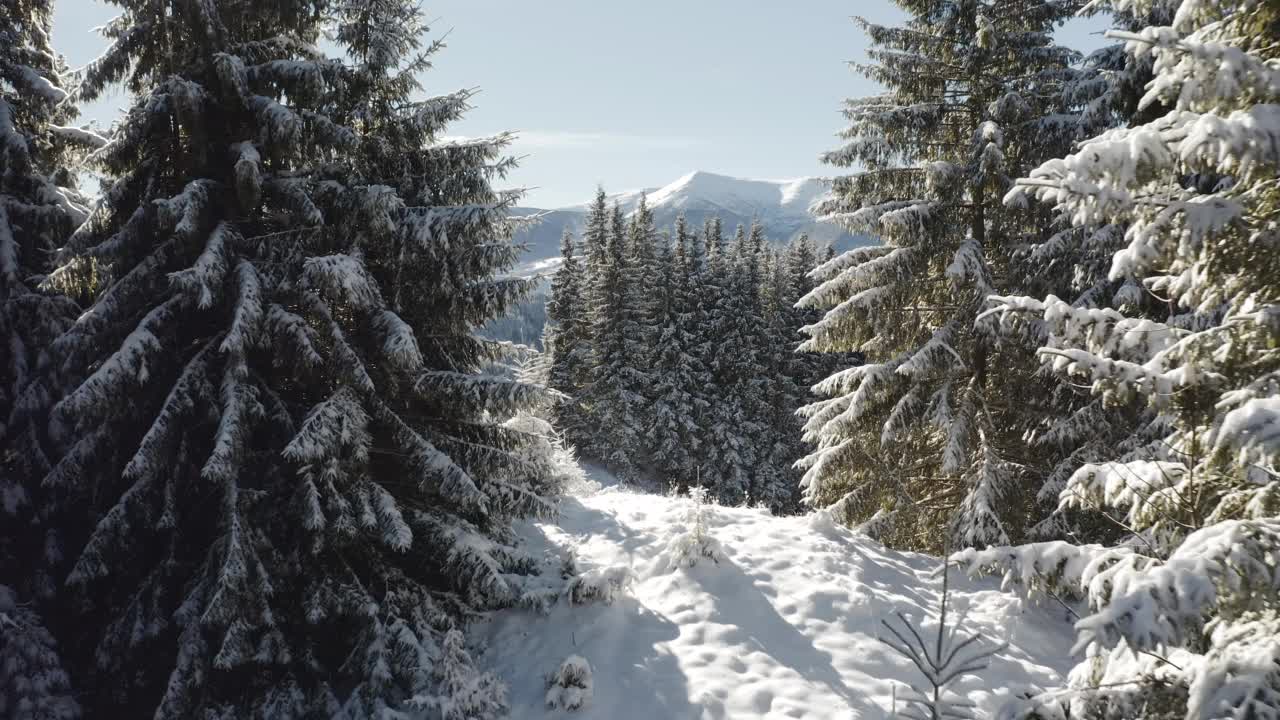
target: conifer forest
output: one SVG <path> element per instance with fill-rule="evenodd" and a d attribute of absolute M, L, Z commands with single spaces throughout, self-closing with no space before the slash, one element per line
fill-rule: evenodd
<path fill-rule="evenodd" d="M 774 183 L 696 172 L 660 189 L 610 194 L 593 176 L 575 180 L 583 205 L 534 211 L 517 183 L 519 131 L 459 135 L 481 88 L 443 86 L 433 77 L 456 43 L 418 0 L 112 0 L 97 59 L 73 67 L 53 23 L 58 0 L 0 0 L 0 720 L 328 720 L 670 719 L 1280 720 L 1280 4 L 1273 0 L 875 0 L 829 17 L 805 2 L 772 8 L 841 27 L 866 96 L 832 85 L 824 177 Z M 83 109 L 111 97 L 121 110 L 109 123 L 86 122 Z M 1086 48 L 1060 28 L 1086 20 L 1100 29 Z"/>

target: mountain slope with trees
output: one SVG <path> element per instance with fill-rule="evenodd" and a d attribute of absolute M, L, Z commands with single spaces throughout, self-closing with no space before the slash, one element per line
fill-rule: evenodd
<path fill-rule="evenodd" d="M 739 227 L 735 241 L 726 245 L 718 218 L 707 221 L 699 231 L 678 216 L 672 233 L 657 233 L 643 197 L 629 222 L 601 189 L 590 214 L 580 247 L 570 232 L 563 237 L 563 262 L 553 278 L 545 383 L 566 397 L 554 411 L 558 426 L 583 456 L 600 462 L 631 482 L 657 481 L 680 490 L 701 485 L 725 503 L 761 503 L 779 512 L 797 509 L 795 462 L 802 453 L 793 413 L 805 403 L 819 364 L 811 355 L 793 355 L 806 314 L 791 309 L 816 261 L 814 244 L 803 234 L 783 253 L 766 241 L 763 226 Z"/>

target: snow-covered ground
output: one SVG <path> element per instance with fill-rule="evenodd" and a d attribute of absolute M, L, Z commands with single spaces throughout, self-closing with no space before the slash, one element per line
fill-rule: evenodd
<path fill-rule="evenodd" d="M 564 549 L 574 552 L 579 572 L 628 567 L 634 580 L 612 604 L 571 605 L 562 598 L 547 616 L 528 611 L 504 611 L 477 630 L 488 646 L 483 659 L 511 684 L 512 718 L 570 717 L 649 720 L 696 718 L 888 718 L 894 683 L 919 682 L 915 669 L 876 638 L 895 609 L 933 629 L 941 590 L 938 560 L 926 556 L 892 551 L 814 516 L 776 518 L 764 510 L 711 507 L 706 521 L 723 554 L 717 563 L 703 558 L 693 567 L 671 569 L 669 545 L 689 530 L 689 499 L 628 492 L 597 470 L 596 483 L 563 501 L 559 524 L 531 524 L 523 528 L 533 546 L 546 552 L 547 573 L 556 577 Z M 980 677 L 966 677 L 956 688 L 979 706 L 979 717 L 991 717 L 1005 697 L 1036 687 L 1062 684 L 1072 628 L 1061 610 L 1028 606 L 990 581 L 971 581 L 952 570 L 951 614 L 967 632 L 981 632 L 989 644 L 1009 643 Z M 578 710 L 546 709 L 547 679 L 575 654 L 591 665 L 591 698 Z"/>

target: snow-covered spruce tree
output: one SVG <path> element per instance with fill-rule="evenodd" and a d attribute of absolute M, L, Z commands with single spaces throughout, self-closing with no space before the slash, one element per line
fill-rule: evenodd
<path fill-rule="evenodd" d="M 589 375 L 590 349 L 588 342 L 589 321 L 584 290 L 585 277 L 572 232 L 566 229 L 561 242 L 561 265 L 553 276 L 547 310 L 549 322 L 546 331 L 548 338 L 544 346 L 545 352 L 550 355 L 547 386 L 567 396 L 556 404 L 554 415 L 556 427 L 568 437 L 580 437 L 588 428 L 574 398 L 584 389 Z"/>
<path fill-rule="evenodd" d="M 1029 421 L 1022 437 L 1033 450 L 1021 459 L 1036 490 L 1036 509 L 1028 514 L 1027 539 L 1045 540 L 1071 536 L 1101 542 L 1123 531 L 1097 512 L 1057 508 L 1057 496 L 1074 470 L 1083 463 L 1116 458 L 1150 458 L 1167 428 L 1167 418 L 1139 401 L 1109 402 L 1076 384 L 1056 381 L 1047 365 L 1026 382 L 1038 391 L 1025 395 Z M 1131 276 L 1110 277 L 1111 256 L 1124 247 L 1125 225 L 1109 222 L 1078 224 L 1044 215 L 1047 205 L 1022 203 L 1018 210 L 1043 216 L 1045 225 L 1053 223 L 1054 232 L 1014 250 L 1009 274 L 1022 294 L 1034 297 L 1056 296 L 1079 308 L 1115 308 L 1128 316 L 1167 321 L 1171 309 L 1165 300 L 1142 290 L 1140 280 Z M 1111 128 L 1139 124 L 1168 111 L 1160 100 L 1138 108 L 1145 84 L 1151 77 L 1151 58 L 1127 54 L 1121 41 L 1091 52 L 1063 85 L 1060 120 L 1080 141 Z M 1112 8 L 1096 3 L 1085 9 L 1091 13 L 1107 10 L 1116 26 L 1132 31 L 1153 24 L 1165 24 L 1172 16 L 1174 2 L 1166 0 L 1139 7 Z M 1048 326 L 1038 318 L 1024 317 L 1002 324 L 1002 339 L 1034 349 L 1048 341 Z M 1177 322 L 1194 322 L 1189 314 Z"/>
<path fill-rule="evenodd" d="M 838 354 L 823 354 L 797 350 L 805 338 L 800 328 L 813 324 L 822 316 L 815 308 L 799 307 L 799 299 L 805 297 L 815 286 L 811 274 L 818 265 L 826 261 L 818 259 L 818 250 L 807 234 L 802 234 L 788 246 L 782 261 L 787 283 L 786 295 L 791 301 L 788 311 L 791 315 L 788 323 L 796 328 L 791 339 L 792 361 L 795 365 L 794 379 L 803 386 L 805 396 L 811 396 L 810 386 L 828 375 L 824 370 L 833 360 L 838 359 Z M 808 400 L 800 405 L 808 405 Z"/>
<path fill-rule="evenodd" d="M 61 254 L 52 284 L 76 292 L 103 285 L 92 306 L 54 346 L 69 369 L 88 376 L 56 409 L 75 430 L 74 443 L 44 482 L 68 491 L 88 533 L 67 580 L 78 597 L 72 667 L 87 716 L 222 717 L 384 717 L 400 708 L 453 702 L 437 681 L 442 640 L 475 610 L 520 600 L 520 575 L 532 567 L 507 543 L 509 517 L 547 509 L 546 442 L 506 426 L 506 418 L 538 397 L 537 390 L 475 372 L 493 351 L 471 331 L 516 301 L 525 285 L 493 276 L 515 262 L 505 211 L 515 197 L 492 190 L 489 182 L 511 165 L 503 156 L 505 137 L 444 144 L 434 138 L 467 108 L 468 92 L 411 101 L 434 45 L 421 50 L 419 11 L 401 0 L 330 4 L 307 1 L 190 3 L 119 0 L 123 12 L 105 31 L 115 42 L 86 72 L 81 93 L 90 100 L 118 81 L 136 94 L 134 105 L 94 161 L 116 180 Z M 325 59 L 313 46 L 328 14 L 350 62 Z"/>
<path fill-rule="evenodd" d="M 926 640 L 923 627 L 913 623 L 900 611 L 894 611 L 902 630 L 885 618 L 880 621 L 891 637 L 881 635 L 878 639 L 911 662 L 925 679 L 928 687 L 909 685 L 901 700 L 902 710 L 895 707 L 899 700 L 895 697 L 894 717 L 910 720 L 973 720 L 975 706 L 948 686 L 966 675 L 975 675 L 989 667 L 990 658 L 1005 649 L 1005 645 L 985 647 L 981 635 L 961 636 L 957 626 L 948 627 L 949 563 L 943 566 L 943 585 L 939 603 L 938 623 L 933 637 Z"/>
<path fill-rule="evenodd" d="M 546 706 L 551 709 L 577 710 L 590 703 L 593 695 L 593 673 L 589 662 L 581 656 L 574 654 L 565 659 L 554 673 L 550 674 L 547 679 L 547 691 L 545 697 Z"/>
<path fill-rule="evenodd" d="M 63 87 L 64 67 L 50 45 L 52 1 L 34 0 L 10 4 L 0 19 L 0 348 L 0 504 L 0 576 L 29 601 L 48 597 L 57 583 L 48 572 L 61 543 L 49 521 L 39 484 L 57 453 L 48 423 L 50 406 L 62 390 L 49 349 L 54 338 L 69 326 L 79 312 L 73 299 L 39 290 L 40 278 L 50 270 L 54 252 L 89 213 L 75 189 L 71 167 L 80 151 L 103 142 L 94 133 L 68 125 L 76 112 Z"/>
<path fill-rule="evenodd" d="M 1113 33 L 1136 58 L 1151 57 L 1155 75 L 1141 104 L 1164 103 L 1168 110 L 1145 123 L 1102 133 L 1065 158 L 1044 163 L 1010 193 L 1007 202 L 1020 203 L 1028 194 L 1050 205 L 1077 226 L 1112 223 L 1125 227 L 1125 246 L 1112 257 L 1110 279 L 1132 278 L 1175 308 L 1165 323 L 1110 308 L 1081 308 L 1059 298 L 996 297 L 996 311 L 1009 323 L 1029 314 L 1050 328 L 1041 358 L 1066 380 L 1087 382 L 1105 400 L 1141 399 L 1168 419 L 1167 431 L 1149 457 L 1116 456 L 1078 467 L 1059 495 L 1062 507 L 1103 508 L 1132 531 L 1116 548 L 1042 544 L 963 555 L 972 568 L 1000 568 L 1016 581 L 1053 584 L 1087 598 L 1090 612 L 1077 623 L 1078 648 L 1086 657 L 1070 674 L 1069 687 L 1034 698 L 1022 716 L 1085 718 L 1234 718 L 1274 716 L 1280 701 L 1280 391 L 1280 184 L 1280 53 L 1280 8 L 1268 3 L 1217 4 L 1188 1 L 1180 3 L 1170 25 Z M 1120 11 L 1148 12 L 1151 3 L 1119 2 Z"/>
<path fill-rule="evenodd" d="M 815 276 L 821 283 L 801 301 L 802 306 L 827 309 L 823 319 L 807 327 L 806 350 L 865 353 L 869 362 L 833 374 L 816 388 L 829 397 L 806 407 L 805 436 L 818 447 L 805 461 L 804 496 L 811 505 L 832 507 L 840 515 L 893 544 L 936 549 L 944 545 L 946 526 L 956 546 L 1007 542 L 1013 529 L 1004 509 L 1020 516 L 1017 415 L 1021 410 L 1009 378 L 1027 352 L 998 345 L 993 323 L 975 324 L 975 319 L 1005 273 L 1012 248 L 1044 229 L 1000 202 L 1012 179 L 1050 155 L 1057 141 L 1057 90 L 1075 54 L 1052 43 L 1051 32 L 1070 12 L 1069 4 L 1044 0 L 945 2 L 938 0 L 904 0 L 898 3 L 910 16 L 901 28 L 860 21 L 873 43 L 863 73 L 887 88 L 885 93 L 848 102 L 847 144 L 825 156 L 832 165 L 862 167 L 864 172 L 836 179 L 831 195 L 816 206 L 817 212 L 884 239 L 880 246 L 852 250 L 819 267 Z"/>
<path fill-rule="evenodd" d="M 21 603 L 11 587 L 0 584 L 0 716 L 17 720 L 73 720 L 80 717 L 80 708 L 70 689 L 70 680 L 61 663 L 54 638 L 31 608 Z"/>
<path fill-rule="evenodd" d="M 733 261 L 727 319 L 731 322 L 732 329 L 727 341 L 729 376 L 734 400 L 741 418 L 738 429 L 744 445 L 744 458 L 748 464 L 747 485 L 742 489 L 743 497 L 770 503 L 778 498 L 780 478 L 769 461 L 769 449 L 773 435 L 770 396 L 780 379 L 769 372 L 766 359 L 771 341 L 765 317 L 764 300 L 767 275 L 765 266 L 767 242 L 762 224 L 756 219 L 745 233 L 740 227 L 731 249 Z M 738 501 L 738 487 L 730 486 L 724 498 Z"/>
<path fill-rule="evenodd" d="M 697 312 L 693 273 L 697 269 L 691 257 L 691 239 L 684 216 L 676 219 L 674 251 L 663 256 L 657 279 L 665 283 L 665 290 L 658 316 L 659 323 L 652 372 L 656 380 L 655 399 L 651 409 L 651 422 L 646 435 L 654 467 L 663 481 L 683 491 L 698 480 L 698 457 L 703 439 L 698 422 L 710 405 L 703 396 L 709 376 L 701 362 L 693 322 Z"/>
<path fill-rule="evenodd" d="M 591 444 L 585 448 L 586 455 L 600 461 L 624 479 L 633 480 L 639 478 L 635 462 L 643 445 L 642 434 L 644 429 L 639 420 L 645 398 L 635 394 L 630 372 L 634 361 L 627 353 L 633 349 L 627 333 L 630 314 L 626 307 L 628 296 L 628 234 L 624 214 L 616 202 L 609 213 L 607 224 L 603 224 L 604 250 L 589 279 L 591 308 L 593 363 L 591 384 L 583 400 L 590 413 L 593 431 Z"/>
<path fill-rule="evenodd" d="M 757 460 L 753 473 L 749 504 L 780 508 L 788 497 L 795 494 L 798 487 L 797 478 L 788 477 L 793 471 L 792 465 L 798 457 L 787 458 L 785 447 L 787 440 L 799 438 L 798 426 L 792 426 L 793 433 L 787 433 L 787 422 L 794 419 L 795 408 L 786 411 L 784 397 L 791 379 L 785 373 L 785 363 L 795 348 L 788 347 L 778 311 L 779 262 L 777 254 L 772 247 L 764 245 L 759 252 L 759 272 L 761 283 L 758 289 L 759 335 L 755 345 L 756 359 L 761 369 L 760 374 L 754 381 L 757 407 L 757 421 L 761 429 L 755 440 Z"/>
<path fill-rule="evenodd" d="M 50 494 L 39 484 L 57 458 L 58 428 L 48 422 L 52 405 L 65 388 L 49 346 L 78 316 L 78 305 L 68 297 L 40 290 L 39 281 L 52 267 L 53 254 L 89 213 L 73 184 L 72 165 L 80 151 L 102 143 L 94 133 L 69 125 L 76 112 L 63 87 L 65 67 L 50 45 L 52 1 L 31 0 L 8 3 L 0 18 L 0 426 L 0 581 L 0 709 L 0 716 L 18 718 L 72 718 L 80 716 L 54 635 L 48 628 L 64 543 L 52 513 Z"/>
<path fill-rule="evenodd" d="M 813 400 L 807 388 L 815 381 L 812 353 L 796 352 L 801 339 L 799 329 L 807 323 L 802 320 L 808 313 L 793 306 L 807 290 L 803 284 L 814 265 L 812 244 L 803 234 L 780 255 L 769 251 L 762 294 L 762 311 L 764 315 L 764 336 L 760 344 L 761 364 L 765 367 L 763 389 L 765 404 L 763 422 L 767 430 L 762 439 L 763 459 L 752 501 L 766 504 L 775 512 L 791 510 L 797 506 L 799 498 L 798 474 L 793 465 L 807 453 L 796 412 Z"/>
<path fill-rule="evenodd" d="M 648 208 L 646 198 L 642 195 L 626 226 L 626 259 L 623 275 L 623 338 L 625 345 L 623 360 L 615 377 L 629 403 L 628 411 L 617 415 L 618 422 L 626 424 L 621 436 L 637 438 L 636 444 L 629 449 L 633 464 L 646 469 L 650 467 L 649 447 L 642 437 L 653 422 L 652 412 L 658 389 L 658 379 L 653 376 L 652 362 L 659 333 L 666 281 L 659 259 L 662 244 L 669 244 L 669 238 L 657 232 L 652 211 Z"/>
<path fill-rule="evenodd" d="M 596 196 L 587 214 L 585 225 L 581 235 L 582 273 L 580 292 L 582 298 L 580 346 L 584 355 L 585 372 L 577 394 L 571 398 L 571 409 L 561 411 L 565 413 L 571 412 L 580 420 L 560 427 L 567 441 L 589 457 L 597 458 L 603 447 L 596 431 L 598 425 L 595 419 L 598 408 L 596 393 L 599 389 L 595 384 L 599 346 L 599 311 L 605 304 L 605 288 L 600 285 L 599 278 L 605 270 L 608 247 L 610 215 L 607 196 L 603 188 L 597 188 Z"/>
<path fill-rule="evenodd" d="M 738 504 L 748 496 L 754 464 L 754 448 L 749 444 L 755 428 L 754 418 L 749 418 L 744 408 L 741 390 L 751 376 L 745 373 L 745 369 L 754 367 L 748 340 L 741 333 L 744 323 L 739 316 L 754 300 L 740 296 L 747 291 L 735 249 L 746 246 L 745 228 L 739 227 L 733 242 L 726 244 L 722 235 L 720 218 L 715 218 L 706 225 L 707 256 L 702 293 L 708 369 L 711 374 L 712 405 L 705 426 L 706 454 L 701 466 L 702 484 L 709 488 L 719 503 Z"/>
<path fill-rule="evenodd" d="M 497 720 L 507 716 L 506 689 L 500 678 L 489 672 L 478 672 L 466 647 L 464 635 L 457 630 L 451 630 L 444 636 L 441 655 L 432 670 L 433 678 L 443 691 L 440 695 L 429 698 L 418 699 L 415 705 L 422 709 L 434 711 L 441 720 Z"/>
<path fill-rule="evenodd" d="M 696 251 L 690 256 L 692 285 L 695 298 L 690 319 L 696 357 L 707 375 L 702 390 L 709 403 L 699 417 L 701 441 L 696 451 L 695 479 L 698 484 L 714 490 L 718 485 L 718 476 L 724 467 L 734 467 L 741 464 L 736 452 L 736 429 L 724 403 L 727 393 L 719 383 L 719 364 L 724 334 L 724 314 L 721 308 L 721 299 L 727 291 L 725 285 L 728 275 L 723 266 L 725 252 L 721 218 L 714 217 L 705 219 L 702 232 L 691 246 Z"/>

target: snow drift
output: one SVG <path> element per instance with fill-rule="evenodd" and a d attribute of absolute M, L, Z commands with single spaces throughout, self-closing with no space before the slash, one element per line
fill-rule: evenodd
<path fill-rule="evenodd" d="M 545 615 L 528 611 L 503 611 L 478 632 L 488 646 L 482 659 L 511 684 L 512 718 L 566 717 L 567 710 L 547 708 L 547 683 L 567 657 L 578 656 L 592 668 L 591 696 L 573 716 L 630 720 L 791 717 L 888 719 L 895 685 L 900 696 L 906 683 L 920 683 L 913 667 L 877 639 L 884 631 L 879 621 L 898 609 L 925 631 L 934 630 L 941 583 L 937 558 L 891 551 L 838 526 L 822 515 L 777 518 L 762 510 L 710 506 L 701 519 L 719 545 L 719 553 L 688 566 L 670 563 L 664 553 L 674 540 L 692 531 L 689 499 L 640 494 L 609 486 L 563 500 L 560 523 L 525 524 L 521 529 L 532 546 L 545 552 L 546 575 L 559 573 L 565 552 L 572 552 L 579 574 L 629 578 L 629 582 L 600 602 L 574 604 L 562 599 Z M 1072 641 L 1070 621 L 1061 610 L 1024 605 L 1015 595 L 1000 591 L 995 581 L 971 581 L 953 568 L 950 613 L 964 631 L 980 633 L 989 646 L 1008 643 L 981 677 L 966 677 L 954 688 L 989 715 L 1012 695 L 1062 684 Z"/>

